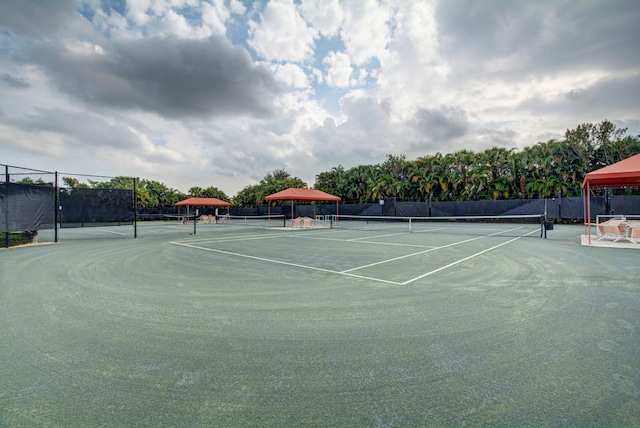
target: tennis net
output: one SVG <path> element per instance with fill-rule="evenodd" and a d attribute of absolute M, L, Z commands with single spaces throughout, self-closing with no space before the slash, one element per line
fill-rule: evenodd
<path fill-rule="evenodd" d="M 272 215 L 256 215 L 252 216 L 230 215 L 218 215 L 216 218 L 216 224 L 228 224 L 236 226 L 265 227 L 285 227 L 286 223 L 285 215 L 281 214 L 276 214 Z"/>
<path fill-rule="evenodd" d="M 331 228 L 373 231 L 386 230 L 394 232 L 430 233 L 437 234 L 457 235 L 525 237 L 546 237 L 546 226 L 545 215 L 534 215 L 492 216 L 479 216 L 421 217 L 368 216 L 340 215 L 331 215 Z"/>

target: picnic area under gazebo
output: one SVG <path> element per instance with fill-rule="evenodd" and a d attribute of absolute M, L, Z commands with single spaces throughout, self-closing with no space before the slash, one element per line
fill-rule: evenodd
<path fill-rule="evenodd" d="M 187 207 L 187 217 L 186 215 L 187 223 L 190 216 L 190 207 L 230 207 L 231 203 L 222 200 L 217 198 L 196 197 L 192 197 L 176 203 L 175 205 L 179 208 L 185 206 Z M 207 216 L 207 222 L 215 222 L 216 218 L 214 215 L 212 220 L 211 216 Z M 194 215 L 198 216 L 197 215 L 194 211 Z"/>
<path fill-rule="evenodd" d="M 269 202 L 268 209 L 268 216 L 270 216 L 270 203 L 274 201 L 291 201 L 291 212 L 292 228 L 299 228 L 314 227 L 319 219 L 317 217 L 315 213 L 315 206 L 313 218 L 308 217 L 298 218 L 294 218 L 294 201 L 315 202 L 336 202 L 336 214 L 338 214 L 338 204 L 341 198 L 319 190 L 299 188 L 289 188 L 282 191 L 269 195 L 264 199 Z"/>
<path fill-rule="evenodd" d="M 640 153 L 623 160 L 586 174 L 582 186 L 583 192 L 585 233 L 581 238 L 583 245 L 614 246 L 619 247 L 623 245 L 630 248 L 640 248 L 640 211 L 633 213 L 621 213 L 615 216 L 611 215 L 608 220 L 601 223 L 596 221 L 597 238 L 593 241 L 591 231 L 591 189 L 602 188 L 615 188 L 640 187 Z"/>

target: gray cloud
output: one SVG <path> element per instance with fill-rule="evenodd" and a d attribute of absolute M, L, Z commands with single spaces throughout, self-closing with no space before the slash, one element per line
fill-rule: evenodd
<path fill-rule="evenodd" d="M 88 104 L 120 109 L 134 109 L 152 112 L 168 118 L 244 115 L 267 117 L 274 113 L 273 97 L 280 91 L 271 73 L 265 68 L 253 65 L 247 52 L 241 48 L 234 47 L 221 37 L 211 37 L 203 40 L 187 40 L 171 38 L 121 41 L 111 43 L 103 54 L 100 50 L 78 53 L 58 43 L 43 44 L 34 50 L 31 57 L 55 83 L 59 90 Z"/>
<path fill-rule="evenodd" d="M 562 115 L 569 111 L 578 117 L 580 121 L 598 121 L 609 118 L 623 117 L 635 109 L 640 98 L 640 86 L 636 84 L 637 78 L 633 76 L 618 76 L 598 80 L 593 85 L 576 88 L 566 88 L 566 91 L 554 97 L 544 97 L 536 96 L 528 98 L 517 107 L 519 111 L 528 112 L 533 115 L 548 115 L 553 114 Z"/>
<path fill-rule="evenodd" d="M 346 121 L 338 124 L 330 117 L 321 125 L 303 133 L 303 138 L 309 142 L 316 165 L 327 165 L 327 167 L 314 167 L 316 175 L 324 169 L 330 169 L 329 165 L 336 166 L 340 164 L 346 167 L 355 166 L 361 164 L 372 164 L 381 162 L 385 155 L 402 153 L 405 141 L 402 135 L 403 124 L 393 124 L 391 120 L 391 106 L 389 100 L 377 101 L 370 97 L 346 97 L 341 101 L 343 113 L 347 116 Z"/>
<path fill-rule="evenodd" d="M 537 75 L 554 74 L 562 70 L 578 70 L 588 68 L 617 71 L 637 67 L 640 63 L 640 55 L 633 54 L 640 39 L 640 7 L 636 0 L 588 1 L 538 1 L 534 2 L 503 0 L 480 2 L 469 0 L 439 1 L 437 16 L 441 42 L 440 51 L 456 68 L 458 74 L 469 74 L 475 78 L 481 73 L 498 74 L 516 79 L 533 73 Z"/>
<path fill-rule="evenodd" d="M 341 38 L 345 22 L 339 19 L 325 25 L 334 27 L 333 40 L 318 38 L 314 65 L 274 62 L 259 65 L 252 57 L 246 32 L 267 4 L 258 1 L 247 13 L 227 14 L 225 37 L 200 38 L 209 33 L 202 2 L 136 4 L 146 16 L 127 17 L 127 0 L 0 0 L 0 127 L 0 150 L 10 163 L 25 160 L 27 166 L 47 168 L 54 158 L 57 169 L 139 175 L 159 180 L 184 191 L 195 184 L 236 190 L 260 180 L 268 171 L 283 168 L 313 185 L 315 175 L 340 164 L 346 167 L 383 162 L 386 154 L 405 154 L 410 159 L 438 152 L 444 153 L 464 149 L 478 151 L 492 146 L 521 147 L 561 136 L 566 129 L 607 118 L 637 134 L 640 61 L 636 40 L 640 40 L 640 3 L 636 0 L 584 1 L 528 0 L 444 0 L 429 3 L 407 9 L 404 2 L 389 2 L 389 44 L 379 46 L 374 56 L 380 59 L 363 85 L 332 93 L 312 76 L 327 75 L 321 60 L 328 49 L 348 53 Z M 286 66 L 301 68 L 313 85 L 304 92 L 285 86 L 279 87 L 271 71 Z M 365 37 L 369 29 L 365 24 L 348 30 Z M 349 7 L 342 2 L 335 2 L 336 18 Z M 280 35 L 275 27 L 261 41 Z"/>
<path fill-rule="evenodd" d="M 117 149 L 137 150 L 141 149 L 140 139 L 121 123 L 114 124 L 107 121 L 102 117 L 88 112 L 73 112 L 60 109 L 42 109 L 38 108 L 33 113 L 6 121 L 17 128 L 31 134 L 44 132 L 60 135 L 70 149 L 92 150 L 101 147 Z"/>
<path fill-rule="evenodd" d="M 5 73 L 5 74 L 0 75 L 0 80 L 9 86 L 13 88 L 20 89 L 29 88 L 31 85 L 24 79 L 20 77 L 17 77 L 13 75 Z"/>
<path fill-rule="evenodd" d="M 0 25 L 8 29 L 17 34 L 33 36 L 40 36 L 52 34 L 69 28 L 69 24 L 73 21 L 73 0 L 44 0 L 38 1 L 16 0 L 4 0 L 0 2 Z"/>
<path fill-rule="evenodd" d="M 412 124 L 419 134 L 421 134 L 425 140 L 433 142 L 444 142 L 464 136 L 468 132 L 469 124 L 466 114 L 461 108 L 454 107 L 443 106 L 435 109 L 419 109 L 416 113 L 415 118 Z"/>

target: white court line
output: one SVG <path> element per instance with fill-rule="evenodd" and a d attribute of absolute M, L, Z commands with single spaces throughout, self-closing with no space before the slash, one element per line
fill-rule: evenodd
<path fill-rule="evenodd" d="M 521 227 L 518 227 L 510 229 L 483 236 L 476 237 L 438 247 L 432 248 L 422 251 L 381 261 L 358 267 L 352 268 L 341 272 L 345 273 L 386 263 L 399 260 L 406 258 L 415 256 L 437 250 L 458 245 L 480 239 L 483 239 L 487 237 L 494 236 L 509 232 L 515 230 L 521 229 Z M 534 232 L 530 232 L 520 237 L 525 236 Z M 515 239 L 519 239 L 519 237 Z"/>
<path fill-rule="evenodd" d="M 356 238 L 345 240 L 348 241 L 353 241 L 353 242 L 370 239 L 392 236 L 403 235 L 411 232 L 407 231 L 407 232 L 403 232 L 388 234 L 371 236 Z"/>
<path fill-rule="evenodd" d="M 369 239 L 375 239 L 375 238 L 391 236 L 402 235 L 412 233 L 428 233 L 434 231 L 445 230 L 448 228 L 432 228 L 428 229 L 415 231 L 414 230 L 410 230 L 403 232 L 388 234 L 382 235 L 378 235 L 366 237 L 357 238 L 346 240 L 349 241 L 357 241 Z"/>
<path fill-rule="evenodd" d="M 107 233 L 109 233 L 121 235 L 128 235 L 131 233 L 121 232 L 120 232 L 109 230 L 98 228 L 97 228 L 93 230 L 101 231 Z"/>
<path fill-rule="evenodd" d="M 514 238 L 510 240 L 494 246 L 471 255 L 441 267 L 404 282 L 400 285 L 406 285 L 420 279 L 433 274 L 449 268 L 463 262 L 480 255 L 500 247 L 508 244 L 517 240 L 534 232 L 534 231 L 526 234 L 519 237 Z"/>
<path fill-rule="evenodd" d="M 413 247 L 422 248 L 435 248 L 435 246 L 431 245 L 408 244 L 398 243 L 394 243 L 371 241 L 358 241 L 351 239 L 326 238 L 311 236 L 301 236 L 287 235 L 292 236 L 298 239 L 326 240 L 327 241 L 350 242 L 354 242 L 358 244 L 363 244 L 387 246 Z"/>
<path fill-rule="evenodd" d="M 509 231 L 520 229 L 522 227 L 518 227 L 508 230 L 494 233 L 489 235 L 477 237 L 414 253 L 358 267 L 343 271 L 338 271 L 299 264 L 238 253 L 193 245 L 181 242 L 169 242 L 170 244 L 235 256 L 261 261 L 296 267 L 304 269 L 313 270 L 329 273 L 348 276 L 396 285 L 406 285 L 430 275 L 444 270 L 478 256 L 537 232 L 534 230 L 484 250 L 478 252 L 406 281 L 400 282 L 349 273 L 352 271 L 414 256 L 441 249 L 492 236 L 500 235 Z M 276 235 L 280 237 L 286 235 Z"/>
<path fill-rule="evenodd" d="M 505 242 L 489 248 L 476 253 L 469 256 L 446 265 L 404 282 L 400 285 L 405 285 L 433 274 L 449 268 L 463 262 L 480 255 L 502 246 L 517 240 L 521 237 L 517 237 Z"/>
<path fill-rule="evenodd" d="M 240 257 L 261 261 L 279 264 L 312 270 L 320 271 L 334 274 L 338 274 L 386 283 L 397 285 L 401 285 L 401 283 L 377 278 L 353 274 L 344 273 L 327 269 L 293 263 L 253 256 L 210 248 L 202 247 L 185 243 L 175 242 L 169 242 L 172 244 L 197 249 L 225 254 Z"/>
<path fill-rule="evenodd" d="M 442 246 L 430 248 L 429 249 L 401 256 L 385 260 L 369 264 L 353 268 L 340 272 L 345 273 L 378 265 L 399 260 L 406 258 L 411 257 L 441 249 L 458 245 L 468 242 L 484 238 L 484 236 L 480 237 L 476 237 Z"/>
<path fill-rule="evenodd" d="M 276 234 L 267 236 L 263 235 L 252 235 L 244 237 L 222 238 L 223 237 L 217 238 L 193 238 L 179 242 L 188 243 L 201 243 L 199 244 L 207 243 L 230 242 L 243 241 L 256 240 L 269 239 L 281 237 L 290 236 L 290 234 L 285 235 L 281 234 Z"/>

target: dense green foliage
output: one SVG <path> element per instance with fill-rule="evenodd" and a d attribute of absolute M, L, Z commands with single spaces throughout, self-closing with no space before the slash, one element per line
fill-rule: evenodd
<path fill-rule="evenodd" d="M 284 170 L 277 170 L 267 174 L 257 185 L 251 185 L 244 188 L 234 197 L 232 202 L 236 206 L 252 206 L 264 204 L 264 198 L 269 195 L 286 189 L 291 187 L 300 188 L 307 188 L 307 184 L 299 178 L 293 177 Z"/>
<path fill-rule="evenodd" d="M 617 129 L 613 123 L 606 120 L 598 124 L 582 124 L 575 129 L 566 131 L 564 140 L 554 140 L 538 143 L 521 151 L 495 147 L 479 152 L 464 150 L 444 155 L 440 153 L 408 161 L 405 156 L 388 155 L 384 163 L 376 165 L 363 165 L 345 170 L 341 165 L 316 176 L 315 188 L 339 196 L 344 200 L 371 202 L 386 196 L 414 200 L 454 201 L 523 198 L 541 198 L 561 193 L 566 196 L 580 196 L 582 182 L 586 173 L 619 161 L 640 152 L 640 136 L 626 136 L 627 129 Z"/>
<path fill-rule="evenodd" d="M 139 207 L 151 207 L 172 206 L 176 203 L 189 197 L 213 197 L 228 201 L 229 197 L 222 191 L 216 187 L 210 186 L 205 189 L 198 187 L 191 187 L 187 195 L 177 190 L 169 188 L 165 185 L 157 181 L 144 179 L 137 179 L 136 187 L 137 201 Z M 107 182 L 103 182 L 88 180 L 89 184 L 82 183 L 75 178 L 69 177 L 63 177 L 64 186 L 75 188 L 114 189 L 133 189 L 133 178 L 127 177 L 116 177 Z"/>
<path fill-rule="evenodd" d="M 414 160 L 407 160 L 405 155 L 388 155 L 382 164 L 362 165 L 346 169 L 341 165 L 316 175 L 315 188 L 341 197 L 343 201 L 364 202 L 375 202 L 384 196 L 407 200 L 459 201 L 522 198 L 540 198 L 559 195 L 578 196 L 586 173 L 640 153 L 640 136 L 629 136 L 626 128 L 618 129 L 611 121 L 605 120 L 598 124 L 585 123 L 565 132 L 564 139 L 541 142 L 521 150 L 495 147 L 479 152 L 463 150 L 452 153 L 422 156 Z M 258 184 L 246 186 L 232 199 L 216 187 L 191 187 L 187 195 L 155 180 L 137 179 L 137 206 L 146 207 L 172 206 L 177 202 L 188 197 L 213 197 L 232 202 L 236 207 L 263 205 L 265 197 L 290 187 L 307 188 L 307 183 L 282 169 L 269 172 Z M 133 189 L 133 178 L 116 177 L 106 182 L 88 180 L 89 185 L 71 177 L 62 177 L 66 187 L 81 188 Z M 27 177 L 23 179 L 23 183 L 44 184 L 42 180 L 34 181 Z"/>

